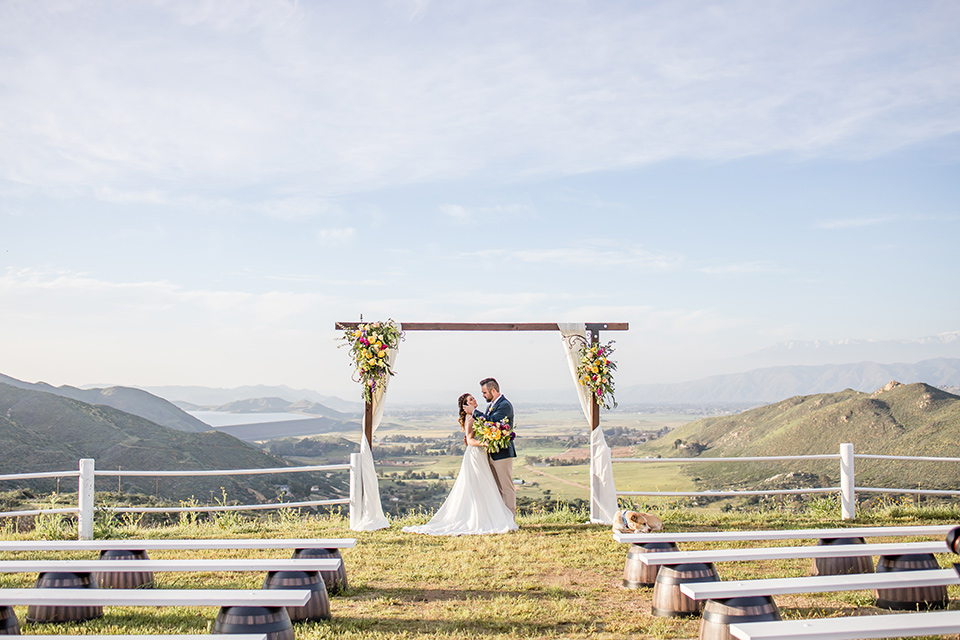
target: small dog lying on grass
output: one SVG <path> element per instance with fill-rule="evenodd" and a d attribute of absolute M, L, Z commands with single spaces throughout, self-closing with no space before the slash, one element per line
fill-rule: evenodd
<path fill-rule="evenodd" d="M 613 530 L 617 532 L 626 533 L 648 533 L 654 531 L 659 531 L 663 529 L 662 521 L 657 517 L 651 514 L 627 510 L 618 510 L 614 517 Z"/>

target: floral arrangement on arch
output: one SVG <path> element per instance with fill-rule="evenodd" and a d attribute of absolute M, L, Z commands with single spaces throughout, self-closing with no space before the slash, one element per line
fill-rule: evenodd
<path fill-rule="evenodd" d="M 476 418 L 474 424 L 474 435 L 476 439 L 482 442 L 489 453 L 495 453 L 506 448 L 515 438 L 515 434 L 507 418 L 500 422 L 489 421 L 483 418 Z"/>
<path fill-rule="evenodd" d="M 589 390 L 596 399 L 599 405 L 605 409 L 610 409 L 616 407 L 613 373 L 617 367 L 610 357 L 614 351 L 613 340 L 605 344 L 582 345 L 580 361 L 577 368 L 577 375 L 580 383 Z"/>
<path fill-rule="evenodd" d="M 403 339 L 403 333 L 395 321 L 389 319 L 385 322 L 360 323 L 356 329 L 346 329 L 340 339 L 345 342 L 340 347 L 348 346 L 358 377 L 358 381 L 363 385 L 365 401 L 371 401 L 375 390 L 386 383 L 387 379 L 394 374 L 389 362 L 388 355 L 390 349 L 395 349 Z"/>

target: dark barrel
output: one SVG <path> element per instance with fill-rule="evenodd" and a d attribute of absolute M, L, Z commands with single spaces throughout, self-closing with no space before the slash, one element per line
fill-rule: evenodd
<path fill-rule="evenodd" d="M 303 607 L 287 607 L 288 614 L 292 622 L 329 620 L 331 618 L 328 594 L 322 577 L 318 571 L 272 571 L 267 574 L 262 589 L 291 589 L 308 590 L 312 593 L 310 599 Z"/>
<path fill-rule="evenodd" d="M 20 635 L 20 626 L 13 607 L 7 606 L 0 606 L 0 635 Z"/>
<path fill-rule="evenodd" d="M 27 612 L 27 621 L 37 623 L 83 621 L 104 616 L 102 606 L 51 606 L 29 605 Z M 36 588 L 98 588 L 89 573 L 46 572 L 40 574 L 35 585 Z"/>
<path fill-rule="evenodd" d="M 875 603 L 877 607 L 895 610 L 911 610 L 915 611 L 936 608 L 946 608 L 949 602 L 946 585 L 941 585 L 923 587 L 907 588 L 879 589 L 875 591 L 877 599 Z M 908 554 L 896 556 L 880 556 L 876 569 L 876 573 L 925 570 L 936 570 L 940 568 L 933 554 Z"/>
<path fill-rule="evenodd" d="M 340 551 L 336 548 L 330 549 L 308 548 L 310 549 L 296 549 L 293 554 L 292 558 L 310 558 L 314 559 L 323 558 L 336 558 L 342 560 L 338 569 L 333 571 L 321 571 L 320 574 L 329 594 L 336 594 L 346 591 L 348 587 L 347 576 L 345 568 Z"/>
<path fill-rule="evenodd" d="M 235 634 L 240 633 L 249 634 L 262 633 L 267 635 L 266 640 L 295 640 L 294 633 L 286 607 L 233 606 L 221 608 L 214 622 L 211 633 L 216 634 Z"/>
<path fill-rule="evenodd" d="M 755 596 L 708 600 L 704 606 L 699 635 L 700 640 L 734 640 L 729 628 L 730 624 L 750 622 L 776 621 L 781 619 L 777 606 L 770 596 Z"/>
<path fill-rule="evenodd" d="M 958 526 L 949 531 L 946 538 L 947 546 L 956 554 L 960 554 L 960 526 Z"/>
<path fill-rule="evenodd" d="M 144 588 L 152 588 L 154 584 L 154 575 L 152 571 L 142 571 L 140 572 L 93 572 L 93 579 L 100 588 L 119 588 L 123 589 Z M 106 549 L 101 551 L 99 558 L 105 560 L 144 560 L 149 559 L 145 550 L 138 550 Z"/>
<path fill-rule="evenodd" d="M 653 543 L 637 543 L 631 544 L 627 554 L 623 579 L 623 587 L 631 589 L 654 586 L 658 572 L 659 565 L 646 565 L 640 560 L 640 556 L 650 553 L 677 551 L 677 545 L 672 542 L 655 542 Z"/>
<path fill-rule="evenodd" d="M 872 557 L 868 556 L 852 556 L 848 557 L 824 558 L 813 558 L 813 575 L 840 575 L 870 573 L 874 572 Z M 818 540 L 817 546 L 824 546 L 858 544 L 866 544 L 863 537 L 849 537 L 847 538 L 825 538 Z"/>
<path fill-rule="evenodd" d="M 680 591 L 680 586 L 685 583 L 708 582 L 719 581 L 719 577 L 712 563 L 689 563 L 676 565 L 664 565 L 660 568 L 655 583 L 652 602 L 652 615 L 663 617 L 685 617 L 698 615 L 703 607 L 703 603 L 689 598 Z"/>

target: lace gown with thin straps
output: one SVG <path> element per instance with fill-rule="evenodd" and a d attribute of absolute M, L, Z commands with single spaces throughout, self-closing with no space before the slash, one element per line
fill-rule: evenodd
<path fill-rule="evenodd" d="M 403 532 L 450 536 L 506 533 L 518 528 L 512 513 L 505 505 L 496 484 L 486 451 L 481 447 L 467 446 L 459 473 L 450 494 L 430 521 L 424 525 L 403 527 Z"/>

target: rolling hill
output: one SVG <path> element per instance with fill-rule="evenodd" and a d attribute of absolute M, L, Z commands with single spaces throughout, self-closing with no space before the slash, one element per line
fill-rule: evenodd
<path fill-rule="evenodd" d="M 183 470 L 288 467 L 283 459 L 270 455 L 230 435 L 211 430 L 200 433 L 179 431 L 156 424 L 144 418 L 103 405 L 93 405 L 47 392 L 17 388 L 0 382 L 0 449 L 5 453 L 0 459 L 0 473 L 20 473 L 38 471 L 76 470 L 79 458 L 94 458 L 98 469 Z M 275 497 L 274 484 L 288 482 L 287 477 L 275 475 L 177 477 L 173 478 L 122 478 L 122 489 L 127 492 L 138 492 L 181 500 L 193 497 L 206 502 L 211 495 L 220 496 L 222 487 L 231 499 L 260 502 Z M 346 488 L 346 478 L 320 478 L 318 474 L 290 474 L 305 483 L 319 484 L 329 496 Z M 100 490 L 112 489 L 118 485 L 115 479 L 98 481 Z M 11 487 L 12 481 L 5 481 L 2 486 Z"/>
<path fill-rule="evenodd" d="M 44 392 L 81 401 L 88 404 L 109 406 L 147 419 L 158 424 L 177 430 L 191 432 L 201 432 L 209 430 L 209 426 L 168 401 L 142 390 L 128 387 L 117 386 L 102 388 L 81 389 L 66 385 L 55 387 L 44 382 L 28 383 L 0 374 L 0 382 L 17 388 Z"/>
<path fill-rule="evenodd" d="M 643 447 L 641 454 L 674 457 L 697 455 L 703 457 L 795 455 L 806 454 L 837 454 L 841 443 L 854 443 L 855 453 L 920 456 L 960 457 L 960 397 L 923 383 L 905 384 L 892 382 L 872 394 L 848 389 L 840 392 L 796 397 L 734 415 L 702 419 L 674 430 L 663 439 L 652 441 Z M 908 488 L 912 485 L 955 490 L 960 489 L 960 476 L 955 463 L 928 463 L 869 460 L 857 464 L 857 483 L 861 486 L 894 486 Z M 695 473 L 707 487 L 716 488 L 746 483 L 755 484 L 766 479 L 777 469 L 815 469 L 812 473 L 822 475 L 824 483 L 838 481 L 838 462 L 798 461 L 787 463 L 743 463 L 696 465 Z"/>
<path fill-rule="evenodd" d="M 362 413 L 346 413 L 335 410 L 322 404 L 305 400 L 291 402 L 279 397 L 267 397 L 265 398 L 254 398 L 234 401 L 220 405 L 200 408 L 215 411 L 238 413 L 300 413 L 342 421 L 347 420 L 356 420 L 362 418 Z"/>

